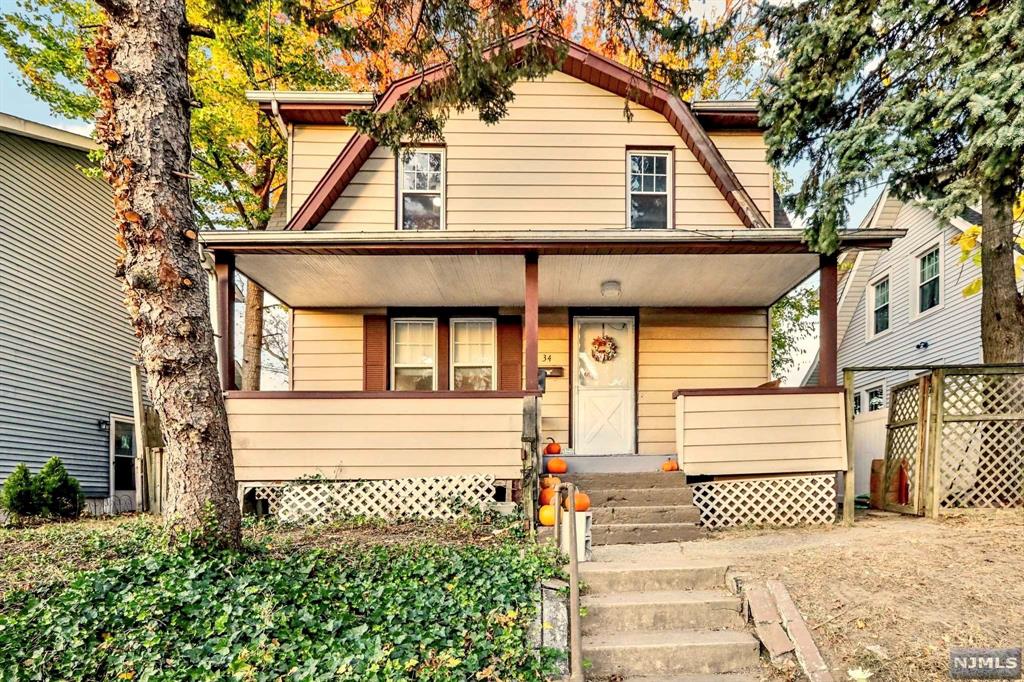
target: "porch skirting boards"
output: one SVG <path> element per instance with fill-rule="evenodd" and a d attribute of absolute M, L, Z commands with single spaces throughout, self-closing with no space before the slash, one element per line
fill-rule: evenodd
<path fill-rule="evenodd" d="M 789 527 L 793 526 L 836 523 L 836 474 L 823 474 L 739 479 L 704 482 L 692 485 L 694 503 L 700 513 L 700 525 L 710 530 L 734 527 Z"/>
<path fill-rule="evenodd" d="M 495 503 L 495 478 L 489 475 L 344 481 L 316 480 L 302 480 L 280 483 L 243 483 L 242 495 L 254 490 L 256 500 L 267 502 L 271 515 L 283 522 L 313 525 L 359 516 L 390 519 L 422 518 L 440 520 L 452 520 L 469 508 L 482 508 Z"/>

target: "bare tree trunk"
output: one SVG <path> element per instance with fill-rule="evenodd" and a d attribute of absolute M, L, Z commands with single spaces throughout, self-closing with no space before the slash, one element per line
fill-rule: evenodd
<path fill-rule="evenodd" d="M 230 440 L 223 397 L 219 381 L 205 275 L 200 265 L 188 178 L 191 151 L 189 118 L 191 101 L 186 62 L 190 28 L 186 19 L 184 0 L 98 0 L 107 13 L 107 23 L 99 30 L 96 44 L 87 52 L 91 67 L 90 85 L 102 102 L 95 129 L 105 149 L 103 171 L 113 190 L 118 242 L 123 252 L 116 271 L 122 277 L 126 305 L 138 337 L 150 395 L 162 425 L 169 480 L 164 510 L 166 524 L 175 536 L 198 532 L 209 542 L 230 546 L 240 545 L 240 510 L 237 501 Z"/>
<path fill-rule="evenodd" d="M 263 334 L 264 320 L 264 290 L 254 282 L 249 280 L 246 287 L 242 373 L 240 385 L 242 390 L 253 391 L 259 390 L 261 385 Z"/>
<path fill-rule="evenodd" d="M 985 197 L 982 206 L 982 235 L 981 244 L 983 289 L 982 293 L 981 330 L 984 362 L 989 363 L 1016 363 L 1024 361 L 1024 304 L 1016 285 L 1014 267 L 1014 235 L 1011 206 Z"/>

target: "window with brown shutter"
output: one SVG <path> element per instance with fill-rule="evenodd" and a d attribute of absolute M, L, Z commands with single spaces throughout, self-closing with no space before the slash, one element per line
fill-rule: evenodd
<path fill-rule="evenodd" d="M 499 383 L 497 389 L 505 391 L 522 391 L 522 370 L 523 354 L 522 324 L 520 316 L 500 316 L 498 320 L 497 334 L 498 345 Z"/>
<path fill-rule="evenodd" d="M 387 389 L 388 362 L 388 319 L 386 315 L 364 315 L 363 354 L 364 375 L 363 380 L 363 389 L 367 391 L 383 391 Z"/>

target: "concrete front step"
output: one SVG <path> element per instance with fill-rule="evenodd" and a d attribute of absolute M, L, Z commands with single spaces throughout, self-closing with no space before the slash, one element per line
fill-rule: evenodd
<path fill-rule="evenodd" d="M 622 544 L 648 544 L 672 542 L 682 542 L 697 539 L 704 536 L 704 532 L 694 523 L 616 523 L 616 524 L 592 525 L 592 545 Z"/>
<path fill-rule="evenodd" d="M 741 615 L 742 598 L 722 590 L 675 590 L 671 591 L 627 592 L 597 594 L 584 597 L 583 604 L 586 609 L 586 615 L 582 620 L 582 632 L 584 636 L 635 630 L 684 630 L 742 628 L 745 624 Z"/>
<path fill-rule="evenodd" d="M 588 676 L 598 679 L 602 676 L 695 673 L 726 673 L 751 669 L 759 664 L 759 642 L 747 632 L 686 630 L 662 630 L 612 633 L 583 637 L 583 659 L 590 664 Z"/>
<path fill-rule="evenodd" d="M 699 519 L 699 513 L 696 507 L 692 505 L 665 505 L 661 506 L 609 506 L 593 507 L 593 524 L 653 523 L 696 523 Z"/>
<path fill-rule="evenodd" d="M 589 595 L 619 592 L 700 590 L 720 589 L 724 586 L 728 563 L 690 560 L 667 562 L 646 561 L 640 564 L 629 562 L 586 562 L 580 564 L 580 576 L 587 586 Z"/>
<path fill-rule="evenodd" d="M 558 476 L 564 482 L 572 482 L 585 491 L 592 489 L 608 490 L 619 489 L 677 489 L 687 487 L 686 478 L 682 472 L 646 472 L 642 473 L 585 473 L 569 474 Z"/>
<path fill-rule="evenodd" d="M 613 489 L 580 487 L 590 498 L 592 507 L 607 506 L 660 506 L 691 505 L 693 500 L 692 491 L 689 487 L 663 488 L 619 488 Z"/>

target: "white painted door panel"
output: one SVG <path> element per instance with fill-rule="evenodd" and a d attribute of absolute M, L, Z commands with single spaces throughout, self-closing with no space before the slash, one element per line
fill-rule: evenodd
<path fill-rule="evenodd" d="M 573 452 L 582 455 L 635 454 L 635 353 L 634 322 L 633 317 L 576 317 L 574 321 L 574 348 L 573 369 L 574 415 Z M 615 347 L 614 356 L 602 361 L 594 356 L 594 340 L 600 337 L 607 337 L 613 340 Z"/>

